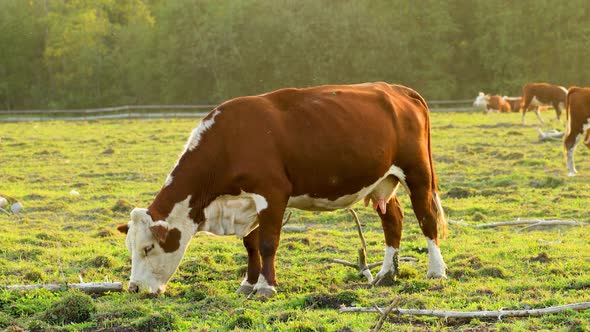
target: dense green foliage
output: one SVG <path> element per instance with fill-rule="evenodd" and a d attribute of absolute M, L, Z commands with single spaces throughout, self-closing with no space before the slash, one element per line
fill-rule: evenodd
<path fill-rule="evenodd" d="M 418 90 L 428 99 L 472 98 L 479 90 L 507 95 L 518 95 L 523 84 L 530 81 L 547 81 L 565 86 L 590 84 L 586 70 L 586 55 L 590 42 L 590 2 L 584 0 L 558 1 L 548 0 L 501 1 L 477 0 L 424 1 L 380 0 L 373 1 L 263 0 L 226 1 L 208 0 L 123 0 L 72 1 L 60 0 L 0 1 L 0 108 L 6 109 L 108 106 L 128 104 L 173 103 L 217 103 L 235 96 L 260 93 L 287 86 L 306 86 L 336 83 L 354 83 L 379 80 L 408 85 Z"/>
<path fill-rule="evenodd" d="M 406 215 L 400 254 L 418 259 L 415 264 L 402 262 L 400 277 L 393 286 L 369 288 L 353 269 L 328 261 L 333 258 L 355 261 L 360 244 L 352 218 L 346 211 L 322 212 L 293 211 L 290 224 L 309 226 L 305 233 L 283 233 L 277 259 L 278 295 L 265 302 L 248 300 L 234 293 L 245 272 L 247 257 L 240 239 L 233 237 L 195 236 L 165 295 L 153 298 L 140 294 L 115 293 L 90 300 L 72 292 L 51 293 L 47 291 L 11 292 L 0 290 L 0 329 L 16 326 L 33 331 L 66 330 L 144 331 L 149 330 L 212 331 L 240 330 L 245 331 L 366 331 L 377 322 L 376 314 L 340 314 L 337 309 L 341 304 L 356 306 L 386 306 L 399 295 L 401 307 L 463 311 L 536 308 L 586 301 L 590 298 L 589 240 L 587 227 L 568 227 L 519 231 L 515 227 L 502 229 L 477 229 L 451 224 L 449 238 L 442 241 L 441 250 L 448 267 L 448 280 L 426 280 L 427 261 L 426 244 L 404 190 L 399 196 Z M 130 272 L 130 261 L 123 235 L 117 233 L 114 226 L 127 221 L 132 207 L 149 205 L 176 161 L 196 120 L 169 119 L 149 121 L 55 122 L 0 124 L 0 195 L 24 204 L 21 215 L 0 214 L 0 285 L 70 282 L 98 282 L 108 280 L 127 282 Z M 449 219 L 473 224 L 522 218 L 564 218 L 589 222 L 587 211 L 590 194 L 590 152 L 579 146 L 576 156 L 579 176 L 567 177 L 560 142 L 539 142 L 534 126 L 521 126 L 519 114 L 437 113 L 431 115 L 433 152 L 443 204 Z M 590 330 L 590 310 L 529 318 L 515 318 L 459 320 L 401 316 L 386 322 L 383 330 L 563 331 Z M 355 207 L 363 223 L 370 263 L 383 258 L 383 233 L 375 212 L 359 203 Z M 56 322 L 49 316 L 66 303 L 76 318 Z M 74 188 L 80 195 L 69 195 Z"/>

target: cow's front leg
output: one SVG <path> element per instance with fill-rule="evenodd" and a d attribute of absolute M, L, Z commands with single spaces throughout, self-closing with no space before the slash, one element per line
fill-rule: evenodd
<path fill-rule="evenodd" d="M 385 213 L 377 210 L 381 221 L 384 232 L 386 246 L 384 258 L 381 269 L 377 274 L 373 282 L 374 285 L 391 285 L 398 272 L 399 259 L 398 255 L 402 230 L 403 215 L 403 211 L 397 197 L 393 196 L 391 200 L 387 203 Z"/>
<path fill-rule="evenodd" d="M 254 289 L 254 286 L 257 282 L 260 274 L 261 268 L 261 261 L 259 251 L 259 229 L 257 228 L 254 230 L 243 239 L 243 243 L 247 251 L 248 255 L 248 261 L 247 274 L 243 281 L 241 282 L 240 286 L 236 292 L 239 294 L 243 294 L 248 295 L 252 293 Z"/>
<path fill-rule="evenodd" d="M 282 219 L 286 206 L 287 201 L 286 196 L 278 195 L 271 195 L 263 196 L 268 203 L 266 207 L 259 212 L 259 225 L 258 244 L 260 256 L 262 260 L 262 268 L 257 281 L 254 287 L 254 293 L 259 297 L 269 297 L 276 294 L 275 286 L 277 285 L 275 274 L 275 256 L 278 248 L 282 223 Z"/>
<path fill-rule="evenodd" d="M 435 189 L 434 175 L 431 167 L 415 167 L 407 172 L 407 181 L 410 192 L 410 196 L 414 212 L 424 235 L 426 236 L 428 245 L 428 265 L 427 278 L 446 278 L 446 265 L 441 254 L 439 243 L 439 236 L 445 236 L 447 225 L 438 193 Z M 425 162 L 424 165 L 429 165 Z"/>

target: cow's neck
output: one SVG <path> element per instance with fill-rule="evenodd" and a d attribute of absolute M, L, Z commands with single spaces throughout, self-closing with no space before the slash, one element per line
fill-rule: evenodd
<path fill-rule="evenodd" d="M 189 206 L 191 210 L 189 214 L 194 223 L 201 223 L 204 219 L 204 208 L 209 204 L 222 192 L 218 179 L 219 165 L 218 158 L 205 158 L 196 151 L 190 151 L 183 154 L 166 183 L 162 188 L 152 203 L 148 208 L 148 212 L 154 221 L 161 220 L 166 220 L 175 205 L 185 200 L 190 196 Z"/>

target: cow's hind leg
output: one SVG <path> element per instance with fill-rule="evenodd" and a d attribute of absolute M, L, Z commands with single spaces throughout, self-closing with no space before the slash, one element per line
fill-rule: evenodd
<path fill-rule="evenodd" d="M 562 114 L 560 103 L 553 103 L 553 107 L 554 107 L 556 113 L 556 117 L 557 121 L 561 123 L 561 112 Z"/>
<path fill-rule="evenodd" d="M 574 153 L 577 145 L 579 141 L 583 135 L 583 128 L 579 126 L 572 127 L 572 121 L 570 113 L 568 120 L 568 124 L 566 133 L 563 141 L 564 153 L 568 170 L 568 176 L 575 176 L 577 172 L 574 161 Z"/>
<path fill-rule="evenodd" d="M 439 246 L 439 236 L 444 236 L 446 233 L 446 221 L 438 193 L 434 189 L 434 181 L 432 181 L 433 174 L 431 174 L 430 168 L 421 170 L 421 167 L 412 169 L 408 174 L 407 182 L 414 212 L 424 235 L 426 236 L 428 245 L 428 265 L 427 278 L 446 278 L 446 266 L 443 260 Z"/>
<path fill-rule="evenodd" d="M 384 232 L 386 246 L 385 253 L 381 269 L 377 274 L 373 282 L 374 285 L 390 285 L 398 274 L 400 239 L 401 239 L 403 216 L 403 211 L 399 202 L 396 196 L 393 196 L 391 200 L 387 203 L 385 213 L 383 213 L 377 208 Z"/>
<path fill-rule="evenodd" d="M 269 297 L 276 294 L 275 286 L 277 285 L 275 274 L 275 256 L 278 248 L 283 215 L 286 208 L 288 195 L 272 190 L 256 190 L 258 203 L 257 208 L 259 221 L 258 234 L 258 248 L 261 259 L 261 270 L 253 290 L 257 297 Z M 289 185 L 276 185 L 280 188 L 284 188 Z"/>
<path fill-rule="evenodd" d="M 243 294 L 248 295 L 252 293 L 259 277 L 261 269 L 261 261 L 259 251 L 259 229 L 257 228 L 254 230 L 243 239 L 243 243 L 247 251 L 248 255 L 248 259 L 247 274 L 243 281 L 241 282 L 240 286 L 236 292 L 239 294 Z"/>

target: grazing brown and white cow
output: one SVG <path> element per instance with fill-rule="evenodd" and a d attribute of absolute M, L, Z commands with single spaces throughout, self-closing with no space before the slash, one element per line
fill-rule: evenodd
<path fill-rule="evenodd" d="M 511 111 L 511 107 L 509 103 L 502 97 L 498 95 L 491 95 L 480 92 L 473 103 L 474 107 L 479 107 L 483 108 L 485 113 L 496 112 L 506 113 Z"/>
<path fill-rule="evenodd" d="M 567 126 L 564 141 L 564 153 L 566 160 L 569 176 L 574 176 L 577 172 L 574 163 L 574 152 L 577 145 L 585 132 L 585 137 L 583 142 L 586 147 L 590 148 L 590 133 L 588 130 L 590 127 L 590 88 L 570 87 L 568 91 L 566 102 L 566 114 Z"/>
<path fill-rule="evenodd" d="M 520 112 L 520 110 L 522 107 L 522 98 L 520 97 L 512 97 L 505 96 L 501 97 L 510 105 L 510 108 L 512 112 Z M 531 109 L 529 106 L 529 110 Z"/>
<path fill-rule="evenodd" d="M 403 210 L 395 194 L 400 182 L 409 194 L 416 217 L 427 241 L 429 253 L 427 277 L 446 278 L 445 265 L 439 247 L 439 237 L 446 232 L 446 224 L 438 193 L 431 151 L 429 112 L 424 99 L 416 92 L 406 87 L 384 83 L 369 83 L 356 85 L 332 85 L 300 89 L 288 88 L 257 96 L 240 97 L 221 104 L 206 116 L 192 133 L 181 156 L 155 199 L 147 209 L 134 209 L 131 213 L 131 221 L 117 228 L 127 234 L 126 244 L 133 258 L 129 288 L 132 292 L 144 287 L 152 292 L 164 292 L 167 283 L 175 271 L 194 233 L 204 230 L 217 234 L 234 234 L 242 236 L 248 255 L 247 275 L 238 289 L 239 293 L 267 296 L 275 294 L 275 254 L 278 248 L 283 214 L 287 207 L 318 211 L 347 208 L 363 199 L 373 202 L 382 224 L 386 246 L 384 260 L 375 280 L 389 278 L 397 273 L 397 260 L 402 228 Z"/>
<path fill-rule="evenodd" d="M 567 93 L 567 89 L 561 86 L 553 85 L 546 83 L 528 83 L 523 86 L 523 102 L 522 123 L 525 124 L 525 114 L 530 105 L 542 106 L 543 105 L 551 106 L 555 109 L 557 121 L 560 121 L 561 112 L 561 108 L 565 107 L 565 102 Z M 539 111 L 538 108 L 535 112 L 540 122 L 544 123 L 543 119 L 542 119 Z"/>

